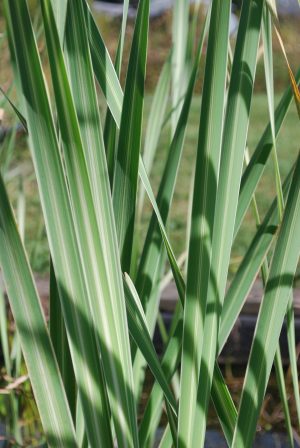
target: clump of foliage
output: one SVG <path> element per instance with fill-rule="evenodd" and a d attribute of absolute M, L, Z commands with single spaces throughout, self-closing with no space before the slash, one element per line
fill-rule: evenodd
<path fill-rule="evenodd" d="M 119 83 L 128 6 L 125 0 L 117 56 L 113 65 L 86 0 L 41 0 L 42 21 L 51 73 L 51 96 L 46 83 L 26 0 L 4 0 L 7 32 L 20 107 L 13 106 L 27 132 L 44 216 L 51 260 L 50 285 L 50 322 L 47 328 L 32 273 L 2 177 L 0 181 L 0 262 L 8 296 L 48 446 L 65 447 L 152 446 L 162 411 L 166 411 L 167 423 L 159 446 L 200 447 L 204 444 L 208 405 L 211 397 L 228 445 L 236 447 L 250 447 L 273 363 L 276 370 L 290 444 L 293 438 L 278 342 L 285 315 L 288 321 L 288 338 L 298 416 L 300 421 L 300 407 L 295 346 L 292 288 L 300 251 L 300 156 L 282 185 L 277 157 L 276 139 L 293 97 L 299 110 L 299 70 L 295 78 L 290 68 L 291 83 L 274 111 L 272 44 L 272 25 L 282 43 L 274 3 L 261 0 L 243 1 L 233 56 L 229 36 L 231 1 L 213 0 L 197 39 L 199 1 L 189 19 L 189 1 L 175 1 L 173 16 L 173 44 L 160 76 L 148 120 L 145 138 L 142 144 L 142 125 L 150 0 L 140 0 L 138 8 L 124 90 Z M 185 133 L 203 48 L 207 36 L 207 42 L 197 150 L 191 187 L 191 205 L 187 223 L 187 264 L 183 273 L 172 249 L 166 228 L 185 139 Z M 265 286 L 238 410 L 235 406 L 218 365 L 218 357 L 260 269 Z M 227 282 L 232 245 L 251 202 L 256 204 L 255 191 L 269 157 L 273 157 L 276 194 L 262 222 L 256 207 L 257 231 L 228 289 Z M 261 34 L 263 49 L 270 120 L 250 160 L 247 149 L 247 132 Z M 162 359 L 157 357 L 152 340 L 159 311 L 160 286 L 163 281 L 167 258 L 179 297 Z M 148 178 L 162 128 L 168 119 L 172 130 L 167 158 L 156 198 Z M 142 420 L 138 426 L 136 411 L 147 365 L 155 379 Z M 137 235 L 145 196 L 150 200 L 153 210 L 144 241 Z M 107 104 L 105 123 L 102 129 L 96 83 L 100 85 Z M 171 110 L 167 112 L 170 94 Z"/>

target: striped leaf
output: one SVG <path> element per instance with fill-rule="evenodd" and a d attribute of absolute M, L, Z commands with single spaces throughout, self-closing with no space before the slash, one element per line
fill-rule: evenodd
<path fill-rule="evenodd" d="M 149 0 L 143 0 L 139 5 L 131 50 L 130 55 L 125 87 L 116 164 L 113 185 L 113 200 L 117 232 L 121 257 L 121 264 L 123 271 L 130 272 L 131 259 L 135 213 L 135 208 L 138 174 L 138 169 L 141 139 L 142 121 L 144 93 L 144 85 L 148 32 L 149 10 Z"/>
<path fill-rule="evenodd" d="M 113 182 L 115 166 L 117 146 L 117 128 L 119 128 L 119 121 L 117 125 L 114 119 L 110 109 L 108 108 L 105 120 L 104 131 L 104 140 L 106 149 L 108 169 L 111 187 Z M 118 78 L 120 78 L 121 69 L 124 43 L 128 12 L 129 4 L 129 0 L 125 0 L 123 6 L 123 14 L 121 30 L 116 54 L 115 63 L 115 67 Z"/>
<path fill-rule="evenodd" d="M 59 38 L 61 46 L 63 46 L 64 42 L 65 25 L 66 19 L 68 0 L 51 0 L 52 7 L 56 22 Z"/>
<path fill-rule="evenodd" d="M 284 206 L 284 200 L 281 185 L 281 179 L 276 145 L 275 130 L 274 103 L 274 89 L 273 66 L 272 39 L 272 28 L 271 13 L 265 4 L 263 18 L 263 32 L 264 60 L 266 84 L 267 91 L 268 105 L 273 143 L 273 168 L 277 195 L 279 218 L 281 222 L 282 219 Z M 280 346 L 278 346 L 275 356 L 275 362 L 274 362 L 279 393 L 283 407 L 290 445 L 293 446 L 293 434 L 288 404 L 287 393 L 285 385 Z M 292 330 L 290 326 L 288 330 L 290 334 L 288 337 L 289 353 L 295 358 L 290 365 L 295 366 L 296 360 L 295 346 L 291 347 L 290 344 L 293 338 L 291 334 Z M 267 259 L 262 267 L 262 276 L 265 287 L 269 270 Z M 293 317 L 293 306 L 291 297 L 287 312 L 290 316 L 291 321 Z M 298 372 L 292 369 L 293 383 L 298 382 Z M 297 401 L 299 402 L 299 389 L 297 385 L 295 393 L 298 397 Z M 259 222 L 259 215 L 257 212 L 257 219 Z"/>
<path fill-rule="evenodd" d="M 203 338 L 206 303 L 206 294 L 208 286 L 211 251 L 212 233 L 221 148 L 225 98 L 225 85 L 230 7 L 230 2 L 215 0 L 212 5 L 203 91 L 201 110 L 193 199 L 191 229 L 189 248 L 186 296 L 184 314 L 183 346 L 182 353 L 179 416 L 178 447 L 191 446 L 194 428 L 194 420 L 196 405 L 201 353 Z"/>
<path fill-rule="evenodd" d="M 67 184 L 46 90 L 37 50 L 25 1 L 9 1 L 8 10 L 13 26 L 13 34 L 14 44 L 24 96 L 26 100 L 26 116 L 30 138 L 30 145 L 37 177 L 49 243 L 66 325 L 77 384 L 85 414 L 90 440 L 97 444 L 105 443 L 110 446 L 111 440 L 110 432 L 99 430 L 99 422 L 103 422 L 103 428 L 109 428 L 107 409 L 103 407 L 105 392 L 99 381 L 102 375 L 99 360 L 99 355 L 93 326 L 86 323 L 92 322 L 89 310 L 84 303 L 86 296 L 86 287 L 80 261 L 80 255 L 76 240 Z M 94 372 L 97 382 L 91 373 Z M 52 180 L 55 175 L 55 184 Z"/>
<path fill-rule="evenodd" d="M 120 85 L 119 80 L 104 42 L 92 15 L 86 0 L 82 0 L 88 33 L 89 42 L 93 66 L 96 78 L 97 79 L 105 97 L 108 105 L 118 127 L 120 124 L 122 105 L 123 97 L 123 93 Z"/>
<path fill-rule="evenodd" d="M 174 134 L 180 113 L 183 101 L 183 96 L 187 86 L 187 76 L 188 78 L 186 61 L 189 25 L 189 0 L 175 0 L 173 9 L 172 32 L 172 43 L 173 47 L 172 56 L 172 107 L 174 111 L 171 118 L 172 126 L 172 137 Z"/>
<path fill-rule="evenodd" d="M 149 198 L 154 209 L 155 214 L 160 230 L 161 234 L 168 256 L 171 267 L 176 285 L 178 290 L 180 299 L 183 301 L 184 295 L 184 281 L 176 260 L 175 256 L 167 235 L 164 224 L 159 211 L 147 174 L 145 168 L 141 159 L 140 160 L 140 169 L 139 169 L 142 182 Z"/>
<path fill-rule="evenodd" d="M 221 317 L 219 336 L 219 347 L 218 352 L 221 352 L 246 299 L 250 290 L 263 263 L 271 245 L 277 235 L 279 223 L 277 197 L 276 197 L 268 211 L 263 221 L 259 227 L 235 275 L 225 296 Z M 288 192 L 294 169 L 292 169 L 286 179 L 283 186 L 284 196 L 287 197 Z"/>
<path fill-rule="evenodd" d="M 168 383 L 163 372 L 150 336 L 147 323 L 141 303 L 135 288 L 129 276 L 125 274 L 124 286 L 126 299 L 126 303 L 128 318 L 128 323 L 131 335 L 140 349 L 144 356 L 157 381 L 160 385 L 168 402 L 172 408 L 172 410 L 177 416 L 177 404 L 169 388 Z"/>
<path fill-rule="evenodd" d="M 251 201 L 253 194 L 264 171 L 265 166 L 272 149 L 273 141 L 272 137 L 271 124 L 269 123 L 259 141 L 247 167 L 242 177 L 239 199 L 238 209 L 237 210 L 234 234 L 235 237 Z M 285 91 L 275 111 L 275 136 L 277 137 L 287 113 L 293 98 L 293 92 L 291 87 L 289 86 Z M 296 75 L 296 81 L 300 82 L 300 68 Z"/>
<path fill-rule="evenodd" d="M 0 216 L 0 262 L 12 311 L 21 340 L 22 349 L 45 433 L 50 447 L 77 447 L 73 424 L 65 392 L 43 313 L 28 262 L 17 228 L 1 176 L 0 178 L 0 195 L 1 199 Z"/>
<path fill-rule="evenodd" d="M 147 174 L 150 175 L 155 155 L 165 116 L 169 94 L 171 75 L 171 57 L 169 55 L 162 69 L 154 94 L 147 122 L 147 126 L 145 136 L 145 143 L 143 153 L 143 160 Z M 138 199 L 138 214 L 141 215 L 144 200 L 145 190 L 141 188 Z"/>
<path fill-rule="evenodd" d="M 296 166 L 278 238 L 274 252 L 264 296 L 259 314 L 247 368 L 232 446 L 250 446 L 254 437 L 257 419 L 265 392 L 280 335 L 282 325 L 286 311 L 300 252 L 300 242 L 297 231 L 300 225 L 300 155 Z"/>
<path fill-rule="evenodd" d="M 72 63 L 77 68 L 78 74 L 76 86 L 82 91 L 80 83 L 85 80 L 86 95 L 80 103 L 77 96 L 75 103 L 78 110 L 84 113 L 83 117 L 95 117 L 93 121 L 94 128 L 90 129 L 89 123 L 79 126 L 62 53 L 49 3 L 45 0 L 42 5 L 47 45 L 62 142 L 62 146 L 70 190 L 73 215 L 84 273 L 88 284 L 88 302 L 101 351 L 101 356 L 105 377 L 108 387 L 108 396 L 119 446 L 137 445 L 136 414 L 132 391 L 133 384 L 124 294 L 117 248 L 116 237 L 104 150 L 102 145 L 103 151 L 96 145 L 101 137 L 97 132 L 101 132 L 97 125 L 97 103 L 91 61 L 89 57 L 87 35 L 83 10 L 81 0 L 76 0 L 69 4 L 66 25 L 66 40 L 68 52 L 75 57 L 68 56 L 70 71 L 72 73 Z M 72 36 L 72 43 L 67 39 L 70 32 Z M 107 320 L 107 324 L 103 326 L 103 315 Z M 98 183 L 93 182 L 98 175 Z M 89 104 L 85 103 L 88 96 Z"/>
<path fill-rule="evenodd" d="M 147 180 L 146 172 L 141 172 L 143 165 L 140 164 L 140 175 L 148 186 L 148 196 L 154 208 L 152 216 L 149 225 L 139 265 L 136 282 L 137 288 L 144 307 L 146 306 L 151 290 L 151 284 L 147 283 L 147 278 L 152 278 L 155 284 L 155 277 L 154 273 L 157 272 L 157 264 L 159 261 L 160 251 L 164 237 L 161 237 L 160 233 L 162 229 L 166 224 L 173 197 L 176 181 L 184 143 L 188 119 L 194 88 L 196 81 L 204 40 L 206 35 L 209 22 L 209 15 L 208 13 L 199 42 L 196 57 L 181 111 L 176 128 L 169 150 L 157 196 L 156 201 L 151 193 L 151 189 L 150 184 Z M 183 301 L 183 293 L 178 276 L 175 272 L 176 283 L 179 288 L 178 290 Z M 160 239 L 160 245 L 156 242 Z M 166 251 L 170 252 L 170 248 Z"/>
<path fill-rule="evenodd" d="M 263 0 L 256 0 L 243 3 L 239 28 L 230 79 L 224 128 L 225 130 L 223 138 L 218 189 L 216 200 L 215 217 L 213 228 L 211 268 L 209 285 L 207 290 L 207 313 L 205 317 L 204 339 L 205 341 L 201 363 L 199 384 L 201 385 L 198 390 L 196 420 L 200 423 L 195 426 L 194 441 L 199 440 L 199 446 L 203 446 L 206 427 L 207 412 L 214 367 L 217 350 L 218 330 L 226 286 L 228 269 L 229 265 L 240 181 L 242 172 L 253 87 L 254 82 L 263 6 Z"/>
<path fill-rule="evenodd" d="M 49 327 L 51 339 L 62 378 L 68 400 L 71 413 L 74 421 L 75 421 L 76 402 L 77 390 L 72 361 L 69 348 L 64 320 L 60 302 L 58 286 L 56 280 L 52 262 L 50 265 L 50 289 L 49 293 L 50 309 Z"/>

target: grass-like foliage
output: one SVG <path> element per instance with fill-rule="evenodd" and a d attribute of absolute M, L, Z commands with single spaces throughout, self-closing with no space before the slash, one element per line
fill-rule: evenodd
<path fill-rule="evenodd" d="M 202 22 L 197 2 L 189 18 L 189 0 L 177 0 L 174 7 L 172 47 L 163 67 L 153 99 L 143 140 L 143 117 L 150 0 L 139 1 L 124 87 L 119 82 L 129 1 L 124 1 L 124 10 L 115 65 L 111 59 L 86 0 L 40 0 L 43 39 L 47 52 L 47 76 L 38 50 L 36 34 L 26 0 L 4 0 L 7 35 L 19 106 L 13 106 L 27 133 L 36 176 L 51 258 L 49 328 L 45 320 L 30 265 L 14 215 L 4 180 L 8 162 L 2 164 L 0 182 L 0 262 L 6 290 L 47 443 L 53 447 L 153 447 L 162 412 L 168 417 L 160 447 L 201 448 L 204 444 L 210 398 L 213 403 L 228 445 L 238 448 L 251 447 L 271 370 L 274 364 L 291 446 L 293 436 L 278 339 L 287 315 L 289 351 L 296 404 L 300 423 L 300 407 L 295 343 L 292 289 L 300 252 L 300 157 L 294 161 L 292 170 L 282 184 L 277 154 L 277 137 L 292 100 L 300 111 L 299 71 L 295 78 L 286 58 L 291 82 L 274 111 L 272 30 L 274 26 L 285 54 L 274 2 L 261 0 L 243 1 L 234 52 L 229 34 L 231 4 L 230 0 L 214 0 Z M 184 270 L 174 255 L 167 228 L 199 67 L 204 71 L 198 138 L 190 196 L 190 211 L 187 220 L 187 262 Z M 218 358 L 259 271 L 265 285 L 238 410 L 233 402 L 218 364 Z M 254 81 L 259 53 L 263 53 L 270 121 L 249 160 L 247 140 Z M 163 356 L 159 359 L 152 340 L 159 313 L 160 292 L 167 264 L 177 287 L 179 299 L 169 332 L 164 334 L 165 346 Z M 257 230 L 228 288 L 230 256 L 236 236 L 250 204 L 254 204 Z M 276 194 L 266 215 L 260 218 L 256 204 L 256 190 L 269 157 L 273 159 Z M 155 198 L 149 178 L 161 133 L 168 120 L 171 124 L 170 142 L 165 164 Z M 139 424 L 137 412 L 147 366 L 151 371 L 155 381 Z M 153 210 L 145 237 L 139 233 L 144 201 L 150 201 Z M 6 368 L 10 374 L 10 342 L 2 331 L 1 338 Z M 98 85 L 102 90 L 107 108 L 105 120 L 100 115 Z M 14 435 L 19 440 L 16 403 L 12 400 Z M 4 301 L 1 295 L 1 326 L 6 326 Z"/>

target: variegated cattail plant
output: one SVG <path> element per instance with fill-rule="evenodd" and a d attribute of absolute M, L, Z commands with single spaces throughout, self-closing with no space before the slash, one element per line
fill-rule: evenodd
<path fill-rule="evenodd" d="M 196 3 L 189 23 L 189 0 L 177 0 L 174 6 L 172 50 L 165 63 L 154 95 L 144 141 L 142 137 L 142 125 L 150 0 L 139 0 L 124 90 L 119 81 L 129 1 L 124 0 L 124 12 L 115 64 L 111 60 L 86 0 L 40 0 L 43 28 L 51 74 L 51 88 L 47 86 L 26 0 L 4 0 L 7 33 L 21 112 L 16 109 L 28 135 L 45 223 L 51 259 L 50 286 L 50 330 L 45 322 L 33 276 L 18 230 L 3 179 L 0 183 L 0 261 L 7 293 L 20 338 L 22 350 L 48 445 L 55 447 L 152 447 L 162 411 L 166 410 L 167 420 L 160 446 L 203 447 L 206 429 L 208 405 L 211 397 L 228 445 L 239 448 L 251 446 L 271 369 L 274 362 L 291 445 L 293 438 L 278 342 L 285 315 L 289 318 L 288 339 L 298 416 L 300 421 L 300 406 L 294 338 L 292 287 L 300 252 L 300 157 L 282 186 L 276 151 L 276 139 L 293 97 L 299 109 L 298 71 L 295 79 L 290 69 L 291 82 L 274 112 L 272 44 L 272 26 L 280 33 L 273 2 L 261 0 L 244 0 L 233 55 L 230 48 L 229 29 L 231 0 L 213 0 L 206 17 L 200 39 L 196 33 L 200 1 Z M 182 273 L 171 246 L 166 228 L 182 153 L 188 119 L 205 38 L 207 43 L 197 146 L 188 233 L 186 273 Z M 218 365 L 218 358 L 260 269 L 265 286 L 238 410 L 235 406 Z M 250 204 L 255 200 L 255 192 L 269 156 L 273 156 L 277 194 L 262 222 L 257 214 L 258 229 L 234 277 L 227 289 L 231 248 Z M 248 125 L 261 34 L 263 43 L 270 121 L 246 167 Z M 176 284 L 179 299 L 162 358 L 158 357 L 152 341 L 156 321 L 166 255 Z M 172 134 L 163 174 L 155 197 L 148 177 L 166 116 L 170 86 L 172 101 L 171 121 Z M 145 192 L 153 207 L 145 240 L 136 251 L 136 240 Z M 152 372 L 155 380 L 139 426 L 137 412 L 146 365 Z M 96 84 L 100 85 L 107 104 L 106 124 L 102 128 Z M 172 381 L 179 376 L 179 388 L 172 388 Z"/>

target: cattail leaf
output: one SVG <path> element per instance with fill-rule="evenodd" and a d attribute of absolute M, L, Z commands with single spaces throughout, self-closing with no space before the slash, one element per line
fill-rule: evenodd
<path fill-rule="evenodd" d="M 260 309 L 247 368 L 232 447 L 250 446 L 253 440 L 260 408 L 262 403 L 275 354 L 283 322 L 287 307 L 300 252 L 300 242 L 297 231 L 300 225 L 300 156 L 299 154 L 296 166 L 277 242 L 275 247 L 265 292 Z"/>
<path fill-rule="evenodd" d="M 17 228 L 2 178 L 0 176 L 0 195 L 1 199 L 0 218 L 0 261 L 11 307 L 21 341 L 21 345 L 43 426 L 49 445 L 55 447 L 77 447 L 73 423 L 61 377 L 41 306 L 27 258 Z"/>
<path fill-rule="evenodd" d="M 133 237 L 135 213 L 135 207 L 141 139 L 144 92 L 145 69 L 148 37 L 149 7 L 149 0 L 145 0 L 139 4 L 128 67 L 124 95 L 116 163 L 113 185 L 113 200 L 118 239 L 121 256 L 121 264 L 123 271 L 130 272 Z"/>

